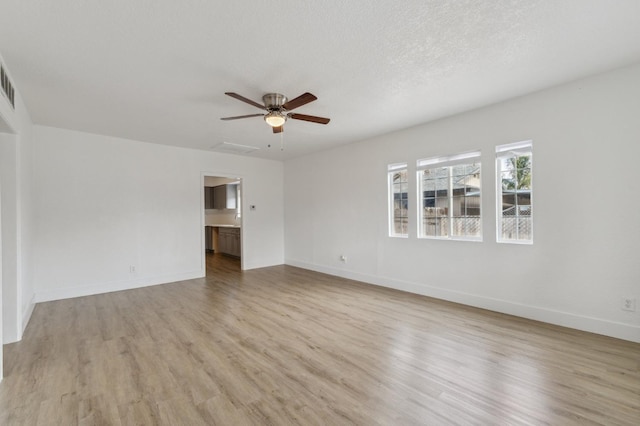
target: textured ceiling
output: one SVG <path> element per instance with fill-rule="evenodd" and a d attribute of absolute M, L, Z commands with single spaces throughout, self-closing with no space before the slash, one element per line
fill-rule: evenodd
<path fill-rule="evenodd" d="M 0 9 L 0 50 L 35 123 L 162 144 L 207 149 L 224 141 L 261 148 L 248 156 L 284 159 L 381 134 L 514 97 L 591 74 L 640 61 L 640 0 L 463 0 L 453 1 L 399 0 L 355 1 L 334 0 L 314 1 L 98 0 L 3 0 Z M 221 122 L 220 117 L 256 113 L 260 110 L 224 95 L 225 90 L 236 92 L 259 102 L 264 92 L 281 92 L 291 99 L 308 90 L 319 98 L 295 112 L 332 118 L 327 126 L 289 119 L 284 128 L 285 151 L 280 151 L 281 135 L 274 135 L 260 117 Z"/>

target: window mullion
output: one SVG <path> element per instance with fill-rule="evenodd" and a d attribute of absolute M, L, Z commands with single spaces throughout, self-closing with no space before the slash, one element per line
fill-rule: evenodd
<path fill-rule="evenodd" d="M 448 238 L 453 238 L 453 216 L 452 218 L 453 211 L 453 167 L 449 166 L 448 171 L 449 176 L 448 183 Z"/>

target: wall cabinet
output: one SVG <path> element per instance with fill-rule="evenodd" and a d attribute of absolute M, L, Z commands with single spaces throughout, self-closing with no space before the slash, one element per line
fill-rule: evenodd
<path fill-rule="evenodd" d="M 205 209 L 237 209 L 237 185 L 226 184 L 213 187 L 205 187 Z"/>
<path fill-rule="evenodd" d="M 214 207 L 214 187 L 205 187 L 204 190 L 205 205 L 205 209 L 213 209 Z"/>
<path fill-rule="evenodd" d="M 222 185 L 214 187 L 214 209 L 233 209 L 236 207 L 235 203 L 236 199 L 235 194 L 235 185 Z"/>
<path fill-rule="evenodd" d="M 218 249 L 220 253 L 226 254 L 238 257 L 242 256 L 241 255 L 241 247 L 240 228 L 226 228 L 222 227 L 219 228 L 218 243 Z"/>

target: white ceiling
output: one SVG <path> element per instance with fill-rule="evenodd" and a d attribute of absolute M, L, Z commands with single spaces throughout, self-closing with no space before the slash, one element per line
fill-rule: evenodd
<path fill-rule="evenodd" d="M 162 144 L 207 149 L 223 141 L 260 147 L 248 156 L 286 159 L 440 118 L 624 65 L 640 62 L 640 0 L 468 0 L 448 1 L 404 0 L 349 1 L 339 0 L 309 1 L 115 0 L 3 0 L 0 9 L 0 51 L 35 123 Z M 319 98 L 295 112 L 332 118 L 327 126 L 289 119 L 284 132 L 285 151 L 280 151 L 281 140 L 259 117 L 223 122 L 219 117 L 259 113 L 257 109 L 223 94 L 232 91 L 259 102 L 265 92 L 281 92 L 291 99 L 308 90 Z"/>

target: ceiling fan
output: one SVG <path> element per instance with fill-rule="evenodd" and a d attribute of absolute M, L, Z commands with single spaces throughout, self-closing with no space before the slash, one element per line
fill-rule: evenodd
<path fill-rule="evenodd" d="M 283 126 L 288 118 L 322 124 L 327 124 L 331 120 L 327 118 L 288 112 L 316 100 L 318 98 L 312 94 L 307 92 L 289 101 L 284 95 L 276 93 L 268 93 L 263 96 L 263 105 L 242 96 L 233 92 L 225 92 L 226 95 L 267 111 L 267 114 L 253 114 L 221 118 L 221 120 L 233 120 L 254 117 L 263 116 L 266 123 L 272 127 L 274 133 L 279 133 L 283 132 Z"/>

